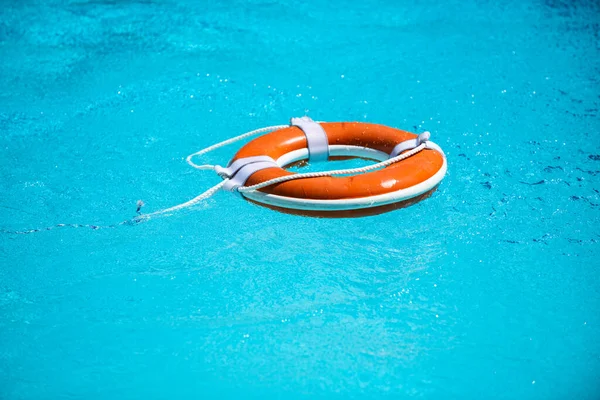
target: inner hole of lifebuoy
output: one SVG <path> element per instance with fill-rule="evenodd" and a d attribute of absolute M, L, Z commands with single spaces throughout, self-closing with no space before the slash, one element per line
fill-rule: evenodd
<path fill-rule="evenodd" d="M 372 165 L 378 162 L 378 160 L 358 157 L 346 156 L 333 156 L 326 162 L 310 162 L 306 159 L 293 162 L 283 167 L 291 172 L 301 173 L 312 172 L 320 172 L 344 169 L 359 168 Z"/>

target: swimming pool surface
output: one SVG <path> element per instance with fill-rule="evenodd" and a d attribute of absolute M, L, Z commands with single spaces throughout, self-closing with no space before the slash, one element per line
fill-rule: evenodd
<path fill-rule="evenodd" d="M 0 399 L 210 399 L 214 398 L 441 399 L 597 399 L 600 395 L 600 7 L 596 1 L 381 1 L 359 2 L 281 1 L 26 0 L 3 2 L 0 12 Z M 287 123 L 290 117 L 306 115 L 325 121 L 369 121 L 418 132 L 427 130 L 447 154 L 449 170 L 438 191 L 429 199 L 407 209 L 368 218 L 328 220 L 289 216 L 255 206 L 224 192 L 193 208 L 142 223 L 94 230 L 88 227 L 43 229 L 60 223 L 110 225 L 135 216 L 136 200 L 143 199 L 147 213 L 186 201 L 220 181 L 216 174 L 190 169 L 183 158 L 200 148 L 262 126 Z M 225 164 L 238 147 L 233 146 L 208 155 L 205 162 Z M 27 234 L 14 233 L 34 228 L 43 230 Z"/>

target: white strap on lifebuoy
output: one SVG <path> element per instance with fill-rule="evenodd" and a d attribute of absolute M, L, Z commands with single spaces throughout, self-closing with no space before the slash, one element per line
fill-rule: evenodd
<path fill-rule="evenodd" d="M 248 164 L 260 162 L 271 162 L 274 160 L 268 156 L 253 156 L 249 157 L 241 158 L 236 160 L 225 168 L 218 165 L 215 166 L 214 169 L 217 174 L 224 179 L 229 178 L 233 176 L 242 168 Z"/>
<path fill-rule="evenodd" d="M 419 134 L 417 138 L 404 141 L 395 146 L 389 156 L 390 159 L 395 157 L 399 155 L 405 151 L 413 149 L 419 146 L 419 145 L 428 141 L 430 137 L 430 132 L 427 131 Z"/>
<path fill-rule="evenodd" d="M 329 157 L 329 144 L 327 135 L 322 126 L 318 123 L 314 121 L 308 116 L 305 116 L 300 118 L 291 118 L 290 123 L 291 126 L 295 126 L 301 129 L 305 134 L 307 141 L 307 145 L 309 152 L 309 161 L 315 162 L 322 161 L 327 161 Z"/>
<path fill-rule="evenodd" d="M 248 157 L 237 160 L 228 168 L 219 167 L 223 175 L 219 174 L 226 179 L 222 189 L 229 191 L 237 192 L 237 188 L 244 185 L 251 175 L 261 170 L 269 168 L 277 168 L 280 166 L 271 157 L 265 156 L 258 156 L 256 157 Z M 225 174 L 235 170 L 229 175 Z M 231 168 L 235 165 L 235 168 Z"/>

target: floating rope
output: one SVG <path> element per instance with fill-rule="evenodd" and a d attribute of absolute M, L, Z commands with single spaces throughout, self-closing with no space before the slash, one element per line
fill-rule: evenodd
<path fill-rule="evenodd" d="M 422 134 L 424 140 L 417 147 L 384 161 L 364 167 L 320 172 L 302 173 L 285 176 L 265 181 L 255 185 L 238 187 L 236 190 L 241 193 L 253 192 L 268 186 L 293 180 L 338 175 L 344 175 L 359 174 L 385 167 L 403 160 L 412 156 L 427 148 L 426 140 L 429 138 L 429 131 Z M 193 157 L 200 156 L 222 147 L 258 134 L 285 128 L 290 127 L 287 125 L 277 125 L 251 131 L 249 132 L 213 145 L 192 154 L 186 157 L 186 162 L 194 168 L 202 170 L 216 170 L 217 166 L 208 164 L 198 165 L 191 161 Z M 229 179 L 224 179 L 221 183 L 213 187 L 190 201 L 166 209 L 143 215 L 139 218 L 147 218 L 168 213 L 195 205 L 199 202 L 209 198 L 221 189 L 227 183 Z"/>
<path fill-rule="evenodd" d="M 12 230 L 0 229 L 0 232 L 8 234 L 27 234 L 44 231 L 47 231 L 59 228 L 86 228 L 94 230 L 104 229 L 111 228 L 115 228 L 122 225 L 133 225 L 143 221 L 143 216 L 138 216 L 131 219 L 114 224 L 106 225 L 82 224 L 58 224 L 42 228 L 37 228 L 26 230 L 21 231 L 17 230 Z"/>
<path fill-rule="evenodd" d="M 421 142 L 417 147 L 384 161 L 364 167 L 320 172 L 302 173 L 284 176 L 249 186 L 242 186 L 236 189 L 241 193 L 246 193 L 256 191 L 268 186 L 293 180 L 338 175 L 344 175 L 359 174 L 388 166 L 415 155 L 427 147 L 427 142 Z M 115 228 L 122 225 L 133 225 L 147 220 L 154 217 L 170 213 L 193 206 L 209 198 L 219 191 L 228 181 L 228 178 L 190 200 L 172 207 L 146 214 L 142 214 L 130 219 L 115 224 L 107 225 L 77 224 L 57 224 L 49 227 L 19 231 L 0 230 L 0 232 L 12 234 L 26 234 L 65 227 L 76 228 L 89 228 L 94 230 L 110 228 Z M 201 170 L 215 170 L 217 166 L 208 164 L 198 165 L 191 160 L 195 157 L 201 156 L 217 149 L 259 134 L 289 127 L 289 125 L 275 125 L 254 130 L 221 142 L 215 144 L 191 154 L 186 157 L 186 162 L 194 168 Z M 138 201 L 137 206 L 138 213 L 143 205 L 143 201 Z"/>

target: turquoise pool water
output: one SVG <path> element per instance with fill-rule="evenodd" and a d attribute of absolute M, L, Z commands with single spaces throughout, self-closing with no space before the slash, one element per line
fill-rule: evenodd
<path fill-rule="evenodd" d="M 599 7 L 595 1 L 484 1 L 354 2 L 230 1 L 221 3 L 184 1 L 26 0 L 3 3 L 0 13 L 0 230 L 0 399 L 368 398 L 477 399 L 596 399 L 600 394 L 600 108 Z M 225 192 L 194 208 L 140 224 L 109 229 L 65 228 L 24 234 L 13 232 L 63 223 L 109 225 L 135 216 L 136 200 L 144 199 L 146 213 L 186 201 L 219 181 L 216 175 L 191 169 L 183 157 L 210 144 L 262 126 L 287 123 L 290 117 L 306 115 L 325 121 L 370 121 L 413 131 L 429 130 L 448 155 L 449 173 L 433 197 L 408 209 L 364 219 L 323 220 L 282 215 L 247 203 Z M 206 162 L 224 164 L 236 146 L 208 155 Z"/>

